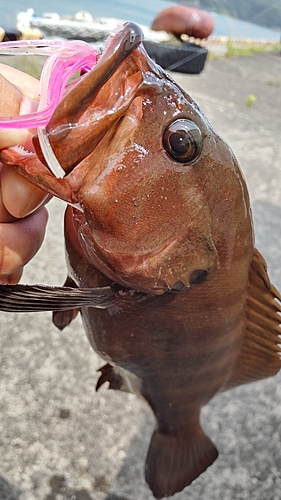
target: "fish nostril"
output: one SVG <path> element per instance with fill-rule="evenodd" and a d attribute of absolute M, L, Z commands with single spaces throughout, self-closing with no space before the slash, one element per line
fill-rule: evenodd
<path fill-rule="evenodd" d="M 197 284 L 199 284 L 203 282 L 207 279 L 208 273 L 208 271 L 203 269 L 202 270 L 198 269 L 200 270 L 196 270 L 191 273 L 189 283 L 190 281 L 190 285 Z"/>

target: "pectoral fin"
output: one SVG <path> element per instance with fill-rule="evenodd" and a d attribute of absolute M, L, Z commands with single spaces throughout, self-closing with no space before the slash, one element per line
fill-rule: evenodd
<path fill-rule="evenodd" d="M 65 311 L 81 307 L 90 307 L 105 308 L 110 305 L 114 297 L 114 292 L 111 287 L 107 286 L 98 288 L 83 288 L 61 287 L 42 285 L 33 285 L 20 284 L 16 285 L 0 285 L 0 310 L 10 312 L 25 312 L 54 311 Z"/>
<path fill-rule="evenodd" d="M 227 385 L 227 388 L 254 381 L 275 375 L 281 369 L 281 350 L 280 346 L 281 340 L 281 295 L 270 282 L 267 272 L 266 264 L 260 253 L 255 249 L 249 273 L 245 314 L 245 325 L 241 353 L 233 372 L 232 376 Z"/>

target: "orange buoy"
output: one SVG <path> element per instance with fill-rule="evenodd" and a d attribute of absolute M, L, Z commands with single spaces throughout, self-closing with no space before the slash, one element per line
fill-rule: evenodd
<path fill-rule="evenodd" d="M 214 26 L 214 21 L 211 15 L 206 11 L 183 5 L 176 5 L 171 7 L 166 8 L 158 13 L 152 22 L 151 29 L 158 31 L 163 30 L 178 36 L 184 34 L 202 39 L 208 37 L 213 32 Z"/>

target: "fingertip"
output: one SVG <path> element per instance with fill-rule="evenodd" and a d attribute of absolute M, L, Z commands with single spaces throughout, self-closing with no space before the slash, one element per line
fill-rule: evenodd
<path fill-rule="evenodd" d="M 23 267 L 10 275 L 0 276 L 0 283 L 3 284 L 9 285 L 13 285 L 17 284 L 20 280 L 23 273 Z"/>
<path fill-rule="evenodd" d="M 17 280 L 23 268 L 35 255 L 43 243 L 48 217 L 48 213 L 45 207 L 41 207 L 39 210 L 25 218 L 16 220 L 11 223 L 4 223 L 0 224 L 0 280 Z"/>
<path fill-rule="evenodd" d="M 46 192 L 30 183 L 16 171 L 13 167 L 6 166 L 2 168 L 1 176 L 2 196 L 3 203 L 8 212 L 13 216 L 17 218 L 22 218 L 28 216 L 40 207 L 49 196 Z"/>
<path fill-rule="evenodd" d="M 17 91 L 26 95 L 30 98 L 37 100 L 40 93 L 40 81 L 34 77 L 15 68 L 2 63 L 0 64 L 1 79 L 5 80 L 4 85 L 8 85 L 7 89 L 8 93 L 11 92 L 15 93 Z M 12 105 L 15 106 L 16 105 L 14 99 L 12 99 Z M 3 93 L 5 92 L 5 88 L 2 87 L 1 92 Z M 15 98 L 13 93 L 12 98 Z"/>

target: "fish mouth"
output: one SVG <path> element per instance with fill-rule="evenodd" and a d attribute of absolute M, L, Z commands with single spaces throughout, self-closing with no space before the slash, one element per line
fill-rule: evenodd
<path fill-rule="evenodd" d="M 139 47 L 143 40 L 142 30 L 135 24 L 130 22 L 120 26 L 108 39 L 105 51 L 94 68 L 80 79 L 79 83 L 70 90 L 61 101 L 54 112 L 45 130 L 45 136 L 57 161 L 66 174 L 70 173 L 75 167 L 91 154 L 104 136 L 126 112 L 134 98 L 137 89 L 142 80 L 141 70 L 137 67 L 136 63 L 132 61 L 131 65 L 126 63 L 127 73 L 121 79 L 122 71 L 122 64 L 134 50 Z M 44 153 L 42 146 L 37 137 L 33 140 L 37 156 L 50 168 L 48 160 Z"/>

